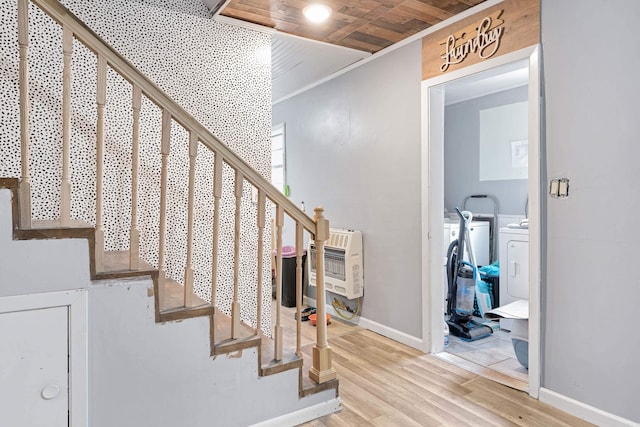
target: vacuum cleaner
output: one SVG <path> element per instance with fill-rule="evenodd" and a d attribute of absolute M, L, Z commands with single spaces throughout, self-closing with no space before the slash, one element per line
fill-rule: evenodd
<path fill-rule="evenodd" d="M 456 336 L 466 341 L 472 341 L 487 337 L 493 333 L 493 328 L 473 320 L 474 299 L 476 292 L 477 283 L 480 279 L 469 238 L 468 230 L 472 217 L 470 212 L 462 212 L 456 207 L 456 211 L 460 219 L 458 239 L 452 242 L 447 251 L 447 281 L 448 285 L 447 304 L 447 314 L 449 318 L 446 322 L 452 335 Z M 465 242 L 468 246 L 469 262 L 464 260 Z"/>

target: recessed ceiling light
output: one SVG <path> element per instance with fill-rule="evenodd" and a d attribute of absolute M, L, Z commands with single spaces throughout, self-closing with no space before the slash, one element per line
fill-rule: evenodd
<path fill-rule="evenodd" d="M 304 8 L 303 11 L 304 16 L 309 20 L 315 23 L 322 23 L 328 19 L 332 12 L 331 8 L 323 4 L 315 3 Z"/>

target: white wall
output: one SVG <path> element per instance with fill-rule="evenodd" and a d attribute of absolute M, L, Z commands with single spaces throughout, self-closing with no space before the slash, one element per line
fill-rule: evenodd
<path fill-rule="evenodd" d="M 524 86 L 450 105 L 445 108 L 444 178 L 444 198 L 445 208 L 450 212 L 454 212 L 456 207 L 462 208 L 463 199 L 472 194 L 486 194 L 493 195 L 499 200 L 499 213 L 524 215 L 528 191 L 527 180 L 505 180 L 479 181 L 480 134 L 480 111 L 486 109 L 510 104 L 527 100 L 527 87 Z M 493 213 L 493 204 L 487 200 L 469 200 L 466 208 L 479 213 Z M 523 134 L 527 132 L 525 127 Z"/>
<path fill-rule="evenodd" d="M 569 199 L 545 199 L 543 249 L 543 386 L 559 394 L 635 422 L 640 422 L 640 385 L 636 374 L 640 351 L 640 342 L 636 329 L 640 291 L 633 257 L 640 235 L 633 215 L 640 210 L 640 197 L 634 186 L 640 181 L 637 106 L 640 95 L 640 57 L 632 46 L 640 16 L 640 3 L 630 0 L 605 0 L 564 1 L 542 0 L 543 83 L 546 126 L 544 130 L 543 175 L 550 179 L 564 177 L 571 179 Z M 363 229 L 365 242 L 365 295 L 363 315 L 408 333 L 419 335 L 419 257 L 405 254 L 419 253 L 419 212 L 418 191 L 420 113 L 417 99 L 419 84 L 412 85 L 413 71 L 421 55 L 417 44 L 372 62 L 304 94 L 274 107 L 274 123 L 285 122 L 293 129 L 288 140 L 288 158 L 293 200 L 325 204 L 334 225 Z M 381 136 L 390 137 L 385 151 L 377 147 Z M 401 252 L 406 268 L 398 270 Z"/>
<path fill-rule="evenodd" d="M 421 42 L 415 42 L 375 61 L 273 107 L 273 124 L 286 123 L 287 167 L 287 180 L 291 190 L 291 198 L 296 203 L 304 201 L 309 213 L 315 205 L 323 205 L 332 227 L 362 230 L 364 249 L 364 292 L 362 316 L 415 337 L 421 337 L 420 228 L 420 120 Z"/>
<path fill-rule="evenodd" d="M 546 151 L 548 179 L 566 177 L 570 179 L 570 194 L 568 199 L 548 199 L 546 213 L 546 283 L 544 287 L 544 386 L 561 394 L 640 423 L 640 386 L 637 363 L 640 358 L 640 342 L 637 329 L 640 298 L 640 282 L 635 272 L 635 255 L 640 235 L 635 218 L 640 208 L 640 196 L 636 188 L 640 178 L 640 146 L 637 142 L 640 131 L 638 116 L 640 57 L 627 41 L 635 40 L 640 14 L 640 3 L 633 0 L 580 0 L 566 1 L 542 0 L 542 32 L 546 113 Z"/>

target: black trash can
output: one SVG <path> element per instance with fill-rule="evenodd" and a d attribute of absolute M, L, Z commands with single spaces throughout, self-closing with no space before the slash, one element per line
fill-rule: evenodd
<path fill-rule="evenodd" d="M 296 305 L 296 251 L 295 247 L 291 246 L 284 246 L 282 249 L 282 299 L 281 304 L 285 307 L 295 307 Z M 302 258 L 302 279 L 303 289 L 306 282 L 306 250 L 304 250 Z M 274 276 L 273 296 L 275 299 L 275 278 Z M 276 256 L 276 252 L 274 251 L 273 255 Z"/>

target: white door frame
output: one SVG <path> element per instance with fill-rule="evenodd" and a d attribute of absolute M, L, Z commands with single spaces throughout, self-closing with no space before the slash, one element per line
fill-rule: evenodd
<path fill-rule="evenodd" d="M 469 66 L 422 82 L 422 137 L 421 152 L 422 248 L 422 324 L 423 350 L 428 353 L 437 353 L 443 351 L 443 272 L 442 265 L 444 193 L 444 92 L 442 84 L 480 72 L 522 60 L 528 60 L 529 66 L 528 97 L 528 155 L 529 233 L 529 289 L 529 394 L 537 399 L 540 387 L 541 363 L 541 233 L 541 191 L 543 187 L 540 154 L 540 110 L 541 106 L 539 45 L 535 45 Z"/>
<path fill-rule="evenodd" d="M 69 377 L 69 427 L 86 427 L 88 423 L 88 367 L 87 360 L 88 356 L 87 337 L 87 291 L 82 289 L 59 292 L 41 293 L 4 297 L 0 297 L 0 313 L 12 312 L 41 309 L 56 307 L 68 307 L 68 321 Z"/>

